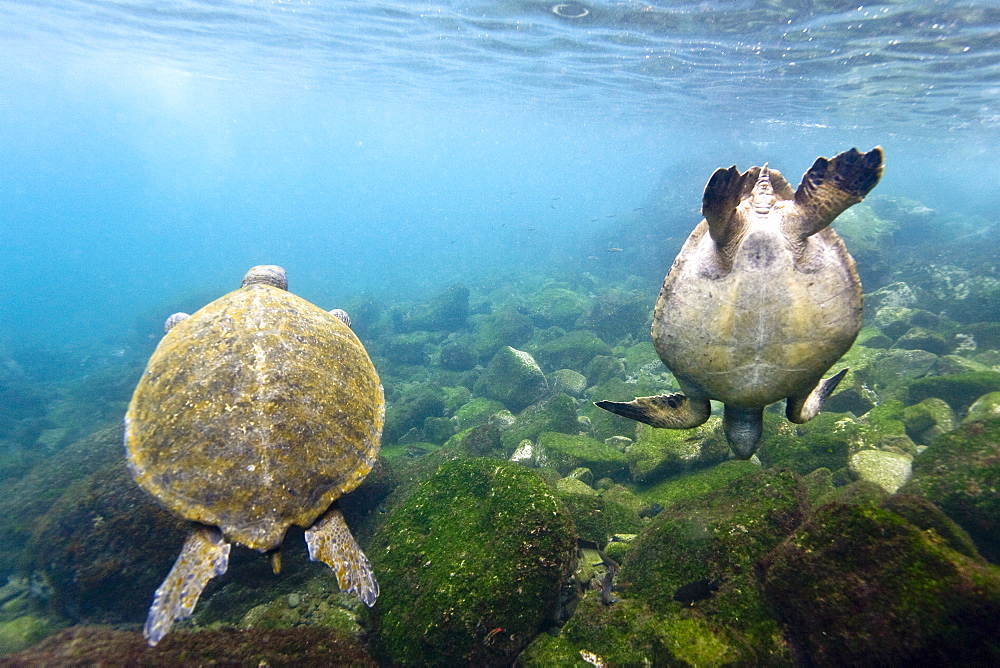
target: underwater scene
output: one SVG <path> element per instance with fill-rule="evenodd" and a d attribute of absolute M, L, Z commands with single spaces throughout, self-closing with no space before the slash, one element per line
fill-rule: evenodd
<path fill-rule="evenodd" d="M 378 1 L 0 1 L 0 313 L 0 666 L 685 666 L 1000 665 L 1000 151 L 1000 6 L 993 2 L 893 0 L 871 5 L 826 0 Z"/>

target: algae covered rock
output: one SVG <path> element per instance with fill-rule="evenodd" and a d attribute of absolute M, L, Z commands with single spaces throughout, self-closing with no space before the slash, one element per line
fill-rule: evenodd
<path fill-rule="evenodd" d="M 582 395 L 587 386 L 588 378 L 582 374 L 571 369 L 558 369 L 548 375 L 549 384 L 552 390 L 556 392 L 563 392 L 574 397 L 578 397 Z"/>
<path fill-rule="evenodd" d="M 539 347 L 535 354 L 539 362 L 551 369 L 568 368 L 579 370 L 583 370 L 594 357 L 611 355 L 611 349 L 608 345 L 592 332 L 583 330 L 574 330 Z"/>
<path fill-rule="evenodd" d="M 556 326 L 564 328 L 570 328 L 576 320 L 586 312 L 590 304 L 589 299 L 567 288 L 553 286 L 542 289 L 528 298 L 527 305 L 531 318 L 538 327 L 545 327 Z"/>
<path fill-rule="evenodd" d="M 676 620 L 684 614 L 686 604 L 673 599 L 679 587 L 700 581 L 717 582 L 717 591 L 693 604 L 698 615 L 712 631 L 708 637 L 728 648 L 729 661 L 742 664 L 756 664 L 787 660 L 786 650 L 778 632 L 778 625 L 759 594 L 755 574 L 755 563 L 794 530 L 809 510 L 806 489 L 800 476 L 790 471 L 756 471 L 742 476 L 744 462 L 738 462 L 730 471 L 741 476 L 724 485 L 697 495 L 687 496 L 665 507 L 632 544 L 623 561 L 618 583 L 623 595 L 643 602 L 654 611 Z"/>
<path fill-rule="evenodd" d="M 701 426 L 687 430 L 658 429 L 642 423 L 637 424 L 635 442 L 626 451 L 632 478 L 637 482 L 648 484 L 670 475 L 719 463 L 730 458 L 729 447 L 721 430 L 721 418 L 713 417 Z"/>
<path fill-rule="evenodd" d="M 583 598 L 558 636 L 542 634 L 518 657 L 518 666 L 539 667 L 586 665 L 581 658 L 584 652 L 606 666 L 717 666 L 731 664 L 746 656 L 745 649 L 734 645 L 709 621 L 699 616 L 665 615 L 654 612 L 644 602 L 623 598 L 611 606 L 604 605 L 595 591 Z"/>
<path fill-rule="evenodd" d="M 980 397 L 970 406 L 966 416 L 963 420 L 963 423 L 978 421 L 995 421 L 1000 420 L 1000 392 L 991 392 Z"/>
<path fill-rule="evenodd" d="M 445 464 L 408 499 L 390 513 L 369 553 L 383 586 L 378 605 L 372 609 L 380 652 L 388 662 L 399 665 L 508 664 L 553 616 L 563 579 L 571 572 L 576 553 L 576 539 L 571 518 L 539 475 L 521 466 L 489 459 L 472 459 Z"/>
<path fill-rule="evenodd" d="M 1000 373 L 990 372 L 969 372 L 957 374 L 920 378 L 909 385 L 907 396 L 908 403 L 916 403 L 930 397 L 936 397 L 944 400 L 958 413 L 964 412 L 976 399 L 985 394 L 992 392 L 1000 391 Z"/>
<path fill-rule="evenodd" d="M 507 346 L 517 348 L 525 344 L 531 339 L 534 328 L 530 318 L 512 307 L 507 307 L 488 315 L 482 314 L 470 316 L 469 321 L 473 330 L 471 338 L 471 346 L 476 352 L 480 360 L 484 362 L 492 358 L 502 347 Z"/>
<path fill-rule="evenodd" d="M 134 483 L 123 458 L 69 486 L 38 524 L 26 550 L 33 572 L 44 575 L 53 588 L 52 601 L 61 612 L 73 620 L 94 622 L 141 622 L 145 617 L 150 597 L 176 556 L 176 547 L 184 538 L 189 528 L 187 523 L 166 510 Z"/>
<path fill-rule="evenodd" d="M 950 406 L 944 400 L 934 397 L 923 400 L 916 404 L 904 408 L 904 420 L 906 432 L 916 443 L 928 445 L 937 437 L 952 430 L 955 425 L 955 416 Z"/>
<path fill-rule="evenodd" d="M 857 503 L 831 502 L 820 508 L 784 543 L 768 555 L 760 566 L 766 600 L 780 616 L 799 660 L 814 665 L 993 665 L 1000 659 L 1000 644 L 995 633 L 995 620 L 1000 611 L 1000 571 L 956 551 L 937 531 L 938 522 L 924 523 L 920 516 L 933 511 L 926 503 L 914 512 L 896 512 L 888 502 L 868 500 Z"/>
<path fill-rule="evenodd" d="M 548 391 L 548 383 L 539 365 L 529 353 L 506 346 L 498 351 L 475 384 L 474 390 L 477 395 L 501 402 L 513 411 L 518 411 L 542 398 Z"/>
<path fill-rule="evenodd" d="M 1000 475 L 1000 420 L 964 423 L 959 428 L 936 439 L 915 461 L 912 478 L 902 491 L 922 495 L 936 505 L 971 535 L 981 553 L 992 562 L 1000 562 L 1000 490 L 997 485 Z"/>
<path fill-rule="evenodd" d="M 624 454 L 602 442 L 581 435 L 552 432 L 547 431 L 540 434 L 538 438 L 539 460 L 557 469 L 563 476 L 576 468 L 583 467 L 591 470 L 595 478 L 609 477 L 620 481 L 627 478 L 628 462 Z"/>
<path fill-rule="evenodd" d="M 851 473 L 859 479 L 877 484 L 891 494 L 896 492 L 899 488 L 909 480 L 912 470 L 913 458 L 907 455 L 895 452 L 879 450 L 862 450 L 853 454 L 848 461 L 848 467 Z"/>
<path fill-rule="evenodd" d="M 306 627 L 291 629 L 248 630 L 222 629 L 191 633 L 180 631 L 174 633 L 154 648 L 149 648 L 139 632 L 116 630 L 107 626 L 77 626 L 65 630 L 20 653 L 7 658 L 14 666 L 137 666 L 141 665 L 184 666 L 236 665 L 243 666 L 347 666 L 372 667 L 376 666 L 358 638 L 328 628 Z"/>
<path fill-rule="evenodd" d="M 543 432 L 549 431 L 570 434 L 576 434 L 579 430 L 575 401 L 566 394 L 560 393 L 528 407 L 508 426 L 502 431 L 501 439 L 505 447 L 512 452 L 524 439 L 535 439 Z"/>

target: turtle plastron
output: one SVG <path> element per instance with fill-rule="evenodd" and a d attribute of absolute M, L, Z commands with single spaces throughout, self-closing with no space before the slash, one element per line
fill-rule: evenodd
<path fill-rule="evenodd" d="M 198 525 L 189 535 L 174 565 L 164 581 L 156 591 L 142 634 L 150 646 L 155 646 L 169 631 L 175 622 L 189 617 L 208 581 L 213 577 L 224 574 L 227 570 L 230 546 L 224 539 L 221 531 L 214 527 Z"/>
<path fill-rule="evenodd" d="M 379 588 L 369 561 L 354 539 L 339 508 L 335 504 L 311 527 L 305 531 L 305 538 L 311 560 L 323 562 L 333 569 L 341 589 L 355 595 L 369 607 L 373 606 L 379 593 Z"/>

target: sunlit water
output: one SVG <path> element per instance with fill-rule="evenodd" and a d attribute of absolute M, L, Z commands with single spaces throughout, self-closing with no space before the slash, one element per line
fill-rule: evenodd
<path fill-rule="evenodd" d="M 703 184 L 716 166 L 770 163 L 796 181 L 816 156 L 882 144 L 888 163 L 880 192 L 995 220 L 1000 216 L 1000 4 L 993 2 L 711 2 L 156 2 L 0 2 L 0 240 L 5 282 L 0 298 L 0 346 L 15 347 L 29 341 L 115 343 L 129 336 L 155 335 L 146 326 L 178 305 L 196 306 L 235 286 L 246 267 L 263 262 L 286 265 L 294 291 L 327 307 L 363 290 L 387 299 L 425 295 L 457 280 L 472 285 L 503 273 L 543 273 L 579 252 L 578 241 L 600 233 L 612 218 L 640 208 L 665 182 L 678 204 L 675 225 L 694 226 Z"/>

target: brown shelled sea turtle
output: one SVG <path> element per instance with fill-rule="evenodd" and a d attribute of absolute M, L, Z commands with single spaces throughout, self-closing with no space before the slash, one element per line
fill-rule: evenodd
<path fill-rule="evenodd" d="M 847 370 L 825 380 L 821 376 L 850 348 L 861 327 L 862 291 L 854 261 L 830 225 L 841 212 L 861 201 L 880 180 L 884 155 L 878 146 L 864 155 L 853 148 L 830 159 L 818 157 L 795 192 L 779 172 L 763 166 L 740 173 L 735 166 L 717 170 L 708 182 L 703 199 L 704 220 L 693 231 L 679 253 L 665 279 L 654 312 L 652 336 L 657 353 L 676 378 L 683 393 L 638 398 L 630 402 L 597 401 L 598 407 L 657 427 L 683 429 L 700 426 L 710 416 L 710 399 L 725 403 L 723 425 L 729 444 L 736 455 L 747 460 L 757 451 L 762 430 L 762 416 L 765 406 L 787 398 L 786 416 L 798 424 L 814 417 Z"/>
<path fill-rule="evenodd" d="M 208 580 L 227 571 L 230 540 L 272 555 L 275 571 L 280 567 L 280 545 L 291 524 L 304 527 L 311 560 L 327 563 L 335 572 L 339 585 L 371 607 L 379 591 L 369 563 L 355 541 L 334 501 L 359 485 L 377 458 L 384 417 L 384 396 L 378 375 L 362 344 L 344 321 L 344 312 L 332 314 L 288 292 L 284 269 L 274 266 L 258 266 L 246 273 L 241 288 L 217 299 L 190 316 L 176 314 L 167 320 L 167 333 L 154 351 L 136 388 L 125 419 L 125 443 L 129 467 L 137 483 L 175 513 L 195 523 L 171 571 L 156 592 L 143 633 L 151 646 L 164 637 L 175 621 L 189 616 Z"/>

